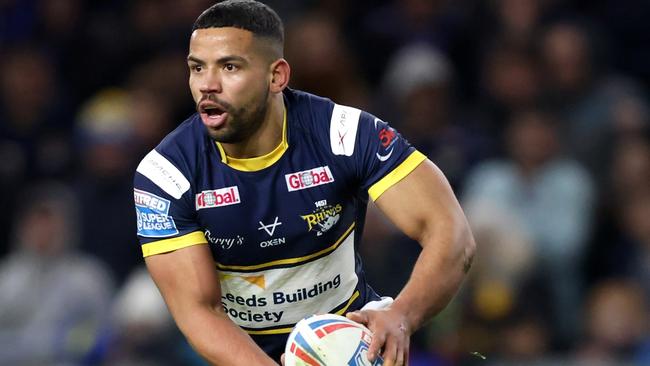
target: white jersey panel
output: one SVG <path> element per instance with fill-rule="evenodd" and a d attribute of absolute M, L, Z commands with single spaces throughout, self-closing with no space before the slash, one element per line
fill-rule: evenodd
<path fill-rule="evenodd" d="M 330 141 L 332 152 L 337 155 L 353 156 L 361 110 L 356 108 L 335 104 L 332 113 L 330 124 Z"/>
<path fill-rule="evenodd" d="M 246 328 L 263 328 L 294 324 L 309 314 L 326 313 L 348 300 L 353 294 L 359 281 L 355 272 L 354 231 L 352 231 L 336 250 L 324 257 L 313 261 L 287 268 L 276 268 L 263 271 L 243 273 L 220 270 L 222 301 L 224 309 L 235 323 Z"/>

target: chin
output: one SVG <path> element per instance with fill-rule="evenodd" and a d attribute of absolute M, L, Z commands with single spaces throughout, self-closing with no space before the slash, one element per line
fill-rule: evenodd
<path fill-rule="evenodd" d="M 241 141 L 241 139 L 237 137 L 235 133 L 230 133 L 227 131 L 212 131 L 208 130 L 208 133 L 211 138 L 215 141 L 221 143 L 230 144 L 237 143 Z"/>

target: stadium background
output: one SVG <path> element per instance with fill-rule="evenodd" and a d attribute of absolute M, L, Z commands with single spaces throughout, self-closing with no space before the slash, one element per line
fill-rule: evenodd
<path fill-rule="evenodd" d="M 292 87 L 329 97 L 337 102 L 363 108 L 390 122 L 445 171 L 465 209 L 479 245 L 477 261 L 460 293 L 447 310 L 413 337 L 412 365 L 569 364 L 650 364 L 650 150 L 648 89 L 650 82 L 650 3 L 643 0 L 482 0 L 284 1 L 268 1 L 286 22 L 286 57 L 292 66 Z M 173 326 L 145 272 L 135 234 L 130 182 L 136 164 L 166 133 L 193 112 L 185 60 L 191 23 L 211 1 L 193 0 L 82 1 L 78 0 L 0 0 L 0 347 L 1 365 L 201 365 Z M 371 284 L 385 294 L 395 295 L 406 279 L 418 246 L 395 231 L 376 210 L 370 210 L 363 249 Z"/>

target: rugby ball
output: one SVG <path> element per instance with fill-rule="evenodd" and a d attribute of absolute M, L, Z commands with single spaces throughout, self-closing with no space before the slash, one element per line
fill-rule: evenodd
<path fill-rule="evenodd" d="M 285 347 L 285 366 L 376 366 L 383 365 L 383 360 L 380 356 L 373 362 L 368 361 L 367 354 L 372 337 L 371 331 L 363 325 L 339 315 L 331 314 L 313 315 L 298 322 L 290 334 Z"/>

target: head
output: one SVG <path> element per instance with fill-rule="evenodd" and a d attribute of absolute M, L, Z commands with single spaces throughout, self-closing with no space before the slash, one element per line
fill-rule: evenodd
<path fill-rule="evenodd" d="M 54 182 L 38 182 L 24 191 L 21 196 L 21 201 L 26 203 L 16 212 L 14 226 L 13 239 L 18 249 L 40 257 L 53 257 L 67 252 L 78 245 L 78 210 L 76 198 L 70 188 L 62 183 Z"/>
<path fill-rule="evenodd" d="M 527 107 L 513 112 L 506 134 L 507 144 L 512 158 L 518 163 L 520 168 L 525 171 L 532 171 L 538 168 L 556 156 L 559 149 L 559 143 L 556 128 L 557 123 L 556 118 L 552 113 L 544 109 L 536 107 Z"/>
<path fill-rule="evenodd" d="M 628 350 L 641 342 L 648 329 L 648 305 L 647 300 L 643 295 L 641 284 L 632 280 L 612 278 L 596 284 L 588 293 L 584 313 L 586 317 L 585 322 L 587 336 L 605 350 L 614 353 Z"/>
<path fill-rule="evenodd" d="M 197 109 L 209 134 L 214 140 L 224 143 L 240 143 L 246 141 L 257 132 L 265 120 L 270 103 L 277 97 L 288 84 L 290 69 L 283 57 L 283 49 L 284 39 L 282 22 L 277 14 L 266 5 L 252 0 L 228 0 L 216 4 L 206 10 L 199 16 L 194 24 L 189 47 L 188 64 L 190 71 L 189 84 Z"/>
<path fill-rule="evenodd" d="M 587 30 L 577 24 L 566 22 L 561 22 L 548 27 L 542 36 L 541 43 L 542 58 L 548 77 L 546 81 L 552 88 L 565 93 L 573 93 L 581 91 L 589 82 L 593 72 L 593 54 L 592 43 Z"/>

